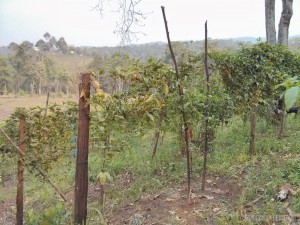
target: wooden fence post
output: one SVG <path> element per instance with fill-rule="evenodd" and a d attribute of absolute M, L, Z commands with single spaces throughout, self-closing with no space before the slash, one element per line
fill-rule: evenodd
<path fill-rule="evenodd" d="M 207 107 L 205 113 L 204 111 L 205 119 L 205 133 L 204 140 L 205 138 L 204 145 L 203 165 L 202 183 L 201 188 L 202 192 L 203 191 L 205 190 L 205 186 L 207 170 L 207 158 L 209 147 L 209 130 L 212 128 L 209 128 L 209 117 L 208 119 L 210 112 L 210 99 L 209 101 L 210 89 L 209 71 L 208 66 L 208 41 L 207 34 L 208 36 L 207 25 L 207 20 L 205 23 L 205 49 L 204 62 L 205 66 L 206 84 L 206 98 L 205 102 L 206 106 Z"/>
<path fill-rule="evenodd" d="M 89 121 L 90 107 L 86 101 L 90 96 L 90 84 L 91 78 L 89 73 L 81 73 L 81 78 L 79 86 L 79 118 L 78 127 L 77 150 L 76 166 L 75 183 L 75 190 L 74 213 L 74 224 L 86 224 L 87 214 L 87 205 L 88 183 L 88 155 L 89 133 Z"/>
<path fill-rule="evenodd" d="M 18 164 L 18 182 L 17 187 L 16 206 L 16 225 L 23 225 L 23 183 L 24 179 L 23 177 L 24 173 L 25 147 L 26 129 L 25 124 L 25 116 L 21 115 L 19 119 L 19 148 L 20 150 L 23 154 L 18 153 L 19 157 Z"/>

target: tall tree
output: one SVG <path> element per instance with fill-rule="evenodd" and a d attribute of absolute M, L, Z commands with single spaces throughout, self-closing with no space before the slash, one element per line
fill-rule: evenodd
<path fill-rule="evenodd" d="M 51 35 L 47 32 L 42 36 L 48 41 L 50 39 Z"/>
<path fill-rule="evenodd" d="M 51 48 L 56 45 L 57 40 L 56 39 L 53 35 L 49 40 L 48 43 Z"/>
<path fill-rule="evenodd" d="M 41 39 L 37 41 L 35 45 L 35 47 L 37 47 L 40 49 L 38 50 L 45 51 L 49 51 L 50 49 L 50 47 L 48 43 L 47 43 L 42 39 Z"/>
<path fill-rule="evenodd" d="M 278 30 L 278 43 L 285 44 L 283 45 L 288 45 L 288 41 L 289 29 L 290 21 L 292 17 L 293 13 L 293 0 L 282 0 L 282 10 L 281 17 Z M 265 14 L 266 34 L 267 42 L 270 44 L 276 44 L 276 39 L 275 18 L 275 0 L 265 0 Z"/>
<path fill-rule="evenodd" d="M 282 0 L 282 10 L 281 17 L 279 25 L 278 39 L 278 43 L 285 45 L 288 45 L 289 27 L 291 18 L 293 14 L 293 0 Z M 272 45 L 276 44 L 276 40 L 275 19 L 275 0 L 265 0 L 265 6 L 266 28 L 266 32 L 267 42 Z M 284 116 L 285 109 L 284 102 L 284 98 L 283 96 L 279 98 L 278 103 L 278 109 L 281 113 L 280 118 L 279 116 L 280 120 L 279 139 L 280 138 L 283 132 Z"/>
<path fill-rule="evenodd" d="M 16 76 L 14 76 L 14 82 L 15 86 L 13 91 L 18 92 L 21 90 L 23 83 L 24 85 L 25 78 L 28 72 L 28 68 L 27 65 L 31 65 L 34 61 L 34 57 L 35 53 L 36 52 L 32 50 L 33 44 L 28 41 L 25 41 L 18 45 L 11 44 L 13 49 L 14 49 L 14 53 L 11 57 L 11 61 L 10 59 L 12 65 L 16 71 Z"/>
<path fill-rule="evenodd" d="M 276 36 L 275 19 L 275 0 L 265 0 L 265 14 L 266 32 L 266 38 L 268 43 L 274 45 L 272 44 L 276 44 Z"/>
<path fill-rule="evenodd" d="M 16 72 L 9 62 L 8 58 L 4 57 L 0 57 L 0 92 L 2 92 L 11 91 L 13 86 L 13 77 Z"/>
<path fill-rule="evenodd" d="M 67 53 L 68 49 L 68 45 L 64 38 L 62 36 L 56 43 L 57 46 L 59 50 L 63 52 L 63 53 Z"/>
<path fill-rule="evenodd" d="M 284 45 L 288 45 L 288 41 L 289 29 L 290 21 L 292 17 L 293 13 L 293 0 L 282 0 L 282 10 L 281 17 L 279 25 L 278 38 L 278 42 Z"/>

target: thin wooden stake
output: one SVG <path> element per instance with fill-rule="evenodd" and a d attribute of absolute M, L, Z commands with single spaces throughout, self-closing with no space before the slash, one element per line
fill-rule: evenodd
<path fill-rule="evenodd" d="M 88 183 L 88 155 L 89 133 L 89 121 L 90 107 L 86 100 L 90 98 L 90 87 L 91 77 L 89 73 L 82 73 L 81 76 L 81 82 L 79 86 L 79 122 L 78 127 L 77 150 L 76 166 L 75 183 L 75 190 L 74 213 L 74 220 L 75 224 L 86 224 L 87 214 L 87 205 Z"/>
<path fill-rule="evenodd" d="M 23 189 L 24 173 L 25 145 L 26 132 L 25 121 L 25 116 L 21 115 L 19 119 L 19 147 L 20 151 L 24 154 L 17 154 L 19 155 L 18 166 L 18 182 L 17 186 L 16 205 L 16 225 L 22 225 L 23 223 Z"/>
<path fill-rule="evenodd" d="M 209 123 L 208 119 L 209 111 L 209 107 L 206 108 L 206 109 L 205 128 L 205 132 L 204 151 L 204 157 L 203 168 L 202 183 L 201 190 L 204 191 L 205 189 L 205 185 L 207 169 L 207 160 L 208 150 L 209 128 Z M 208 52 L 207 33 L 207 20 L 205 23 L 205 50 L 204 61 L 205 65 L 206 81 L 206 86 L 207 90 L 206 95 L 206 104 L 207 106 L 209 105 L 209 101 L 210 87 L 209 80 L 208 61 L 208 55 L 207 57 Z"/>
<path fill-rule="evenodd" d="M 185 139 L 186 152 L 187 162 L 187 172 L 188 192 L 188 202 L 190 205 L 191 185 L 191 172 L 190 167 L 191 169 L 190 162 L 189 144 L 188 129 L 187 121 L 186 117 L 186 113 L 184 109 L 183 94 L 184 96 L 182 85 L 181 87 L 179 72 L 175 56 L 172 47 L 169 34 L 167 22 L 165 13 L 164 6 L 161 6 L 164 21 L 168 44 L 172 58 L 174 64 L 177 82 L 178 84 L 178 92 L 180 100 L 180 105 L 183 122 L 184 127 Z"/>

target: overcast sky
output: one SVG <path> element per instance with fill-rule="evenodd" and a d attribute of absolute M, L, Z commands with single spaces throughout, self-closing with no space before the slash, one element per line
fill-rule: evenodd
<path fill-rule="evenodd" d="M 120 14 L 116 13 L 113 3 L 104 5 L 104 14 L 101 18 L 99 11 L 91 10 L 97 4 L 98 0 L 0 0 L 0 46 L 7 45 L 11 42 L 21 43 L 22 41 L 27 40 L 34 43 L 43 37 L 44 33 L 48 32 L 57 38 L 64 37 L 68 45 L 83 46 L 116 46 L 121 40 L 113 33 Z M 148 14 L 143 27 L 133 27 L 134 31 L 139 31 L 145 34 L 138 34 L 138 40 L 132 43 L 144 43 L 158 41 L 162 41 L 166 42 L 166 38 L 161 10 L 161 5 L 165 6 L 166 15 L 172 40 L 202 40 L 204 37 L 204 24 L 207 19 L 208 23 L 208 36 L 214 39 L 224 38 L 247 37 L 265 37 L 265 29 L 264 0 L 142 0 L 138 8 Z M 300 1 L 294 1 L 294 14 L 291 21 L 290 30 L 290 35 L 300 35 Z M 276 25 L 278 25 L 281 11 L 281 0 L 276 0 Z M 109 0 L 113 2 L 117 0 Z"/>

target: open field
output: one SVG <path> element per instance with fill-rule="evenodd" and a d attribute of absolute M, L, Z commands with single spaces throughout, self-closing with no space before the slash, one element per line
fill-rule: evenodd
<path fill-rule="evenodd" d="M 47 96 L 45 95 L 43 96 L 0 96 L 0 122 L 4 121 L 6 119 L 10 116 L 11 112 L 12 114 L 16 108 L 21 107 L 29 108 L 37 106 L 45 107 L 46 105 L 46 100 Z M 62 104 L 63 102 L 72 101 L 76 101 L 76 97 L 74 96 L 66 97 L 68 96 L 57 97 L 54 95 L 50 95 L 49 102 L 49 104 L 55 104 L 53 103 Z"/>

